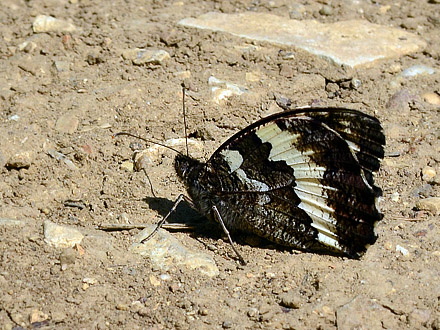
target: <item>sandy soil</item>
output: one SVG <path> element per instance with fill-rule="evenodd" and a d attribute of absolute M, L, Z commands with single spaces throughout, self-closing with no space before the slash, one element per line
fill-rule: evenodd
<path fill-rule="evenodd" d="M 362 323 L 365 329 L 429 328 L 440 329 L 440 258 L 438 214 L 415 208 L 420 199 L 440 195 L 439 183 L 440 141 L 439 106 L 426 101 L 426 94 L 440 93 L 440 4 L 436 1 L 299 1 L 302 7 L 287 1 L 120 1 L 60 0 L 22 1 L 4 0 L 0 14 L 0 133 L 0 218 L 23 220 L 20 225 L 0 227 L 0 323 L 3 329 L 21 328 L 74 329 L 140 328 L 153 329 L 312 329 L 353 328 Z M 213 255 L 221 275 L 211 278 L 181 267 L 161 272 L 146 259 L 127 251 L 139 230 L 106 232 L 95 229 L 102 223 L 157 223 L 184 188 L 173 171 L 173 153 L 167 150 L 147 168 L 158 199 L 154 199 L 144 173 L 130 171 L 121 166 L 132 157 L 131 138 L 111 139 L 115 132 L 128 131 L 161 141 L 184 137 L 181 98 L 182 81 L 189 89 L 187 122 L 189 134 L 203 146 L 190 152 L 193 156 L 205 160 L 229 136 L 260 117 L 279 110 L 273 100 L 278 94 L 292 99 L 295 105 L 346 106 L 373 114 L 383 122 L 387 137 L 387 156 L 376 180 L 385 192 L 380 206 L 386 217 L 377 225 L 378 240 L 360 260 L 297 252 L 266 245 L 253 246 L 238 236 L 238 248 L 248 262 L 248 266 L 239 266 L 222 234 L 176 232 L 172 234 L 187 247 Z M 284 49 L 265 43 L 250 43 L 232 36 L 177 27 L 177 20 L 211 11 L 231 12 L 252 10 L 327 22 L 357 18 L 404 29 L 423 37 L 429 46 L 422 52 L 359 69 L 341 68 L 302 51 Z M 75 249 L 55 249 L 44 242 L 43 225 L 44 220 L 75 227 L 87 236 Z M 213 102 L 208 78 L 212 76 L 244 86 L 252 92 L 219 105 Z M 172 58 L 159 65 L 135 65 L 121 56 L 122 50 L 135 47 L 167 50 Z M 82 31 L 70 33 L 32 33 L 32 21 L 41 13 L 73 22 Z M 401 78 L 401 71 L 413 65 L 424 65 L 437 69 L 435 74 Z M 66 156 L 70 164 L 51 157 L 47 150 L 54 150 Z M 435 178 L 422 177 L 423 169 L 438 173 Z M 282 55 L 292 50 L 295 60 Z M 350 84 L 353 78 L 360 80 L 361 86 Z"/>

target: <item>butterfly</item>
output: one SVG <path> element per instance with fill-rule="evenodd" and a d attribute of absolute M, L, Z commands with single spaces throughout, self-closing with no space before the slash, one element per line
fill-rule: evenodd
<path fill-rule="evenodd" d="M 182 200 L 187 200 L 192 207 L 207 218 L 220 223 L 232 243 L 229 233 L 236 234 L 242 232 L 259 236 L 279 245 L 307 251 L 336 253 L 358 259 L 377 238 L 374 229 L 377 222 L 383 218 L 377 207 L 377 202 L 382 190 L 374 184 L 374 174 L 380 169 L 380 162 L 384 155 L 385 136 L 379 120 L 360 111 L 341 108 L 305 108 L 285 111 L 267 117 L 255 122 L 232 136 L 217 149 L 207 161 L 203 162 L 181 153 L 175 157 L 175 171 L 185 185 L 190 198 L 180 195 L 168 215 L 162 219 L 156 229 L 161 226 Z M 243 259 L 233 246 L 239 258 Z"/>

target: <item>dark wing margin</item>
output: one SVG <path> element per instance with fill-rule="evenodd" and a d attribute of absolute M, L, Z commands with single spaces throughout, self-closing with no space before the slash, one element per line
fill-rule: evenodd
<path fill-rule="evenodd" d="M 356 258 L 363 254 L 368 246 L 376 241 L 374 226 L 382 217 L 375 205 L 380 189 L 374 185 L 373 173 L 379 169 L 385 138 L 379 120 L 358 111 L 345 109 L 301 109 L 280 113 L 260 120 L 230 138 L 216 151 L 207 163 L 210 187 L 219 187 L 213 193 L 213 202 L 228 221 L 227 226 L 231 229 L 249 231 L 280 244 L 308 250 L 332 249 Z"/>

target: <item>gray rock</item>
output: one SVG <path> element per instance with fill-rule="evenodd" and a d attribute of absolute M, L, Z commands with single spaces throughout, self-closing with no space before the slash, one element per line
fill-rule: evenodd
<path fill-rule="evenodd" d="M 219 275 L 219 271 L 214 261 L 209 255 L 199 252 L 192 251 L 183 246 L 179 241 L 166 231 L 160 228 L 157 233 L 147 241 L 142 244 L 138 243 L 134 243 L 130 250 L 135 253 L 148 257 L 155 266 L 163 270 L 167 270 L 173 266 L 184 266 L 191 269 L 196 269 L 203 274 L 211 277 Z M 156 225 L 150 225 L 138 234 L 135 239 L 138 242 L 145 238 L 155 229 Z"/>
<path fill-rule="evenodd" d="M 76 244 L 80 244 L 84 236 L 76 229 L 66 226 L 58 225 L 47 220 L 44 223 L 44 241 L 48 244 L 57 248 L 65 248 L 72 247 Z"/>
<path fill-rule="evenodd" d="M 329 24 L 324 24 L 314 20 L 297 21 L 265 13 L 258 13 L 250 12 L 235 14 L 227 14 L 211 12 L 195 18 L 186 18 L 178 22 L 180 25 L 210 30 L 227 32 L 244 38 L 297 47 L 316 55 L 324 57 L 338 64 L 353 67 L 371 63 L 377 60 L 396 57 L 421 50 L 426 46 L 426 42 L 415 35 L 399 29 L 373 24 L 367 21 L 359 20 L 342 21 Z"/>

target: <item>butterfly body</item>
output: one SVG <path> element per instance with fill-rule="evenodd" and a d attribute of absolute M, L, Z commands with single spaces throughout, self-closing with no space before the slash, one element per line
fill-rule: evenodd
<path fill-rule="evenodd" d="M 383 217 L 377 209 L 376 200 L 382 191 L 374 184 L 373 175 L 379 168 L 385 142 L 381 125 L 377 119 L 355 110 L 322 108 L 286 111 L 257 121 L 233 136 L 220 146 L 206 163 L 180 154 L 176 156 L 175 164 L 176 172 L 185 184 L 196 209 L 211 220 L 218 220 L 213 213 L 214 207 L 228 230 L 235 232 L 240 231 L 257 235 L 277 244 L 310 251 L 325 250 L 340 252 L 348 256 L 356 258 L 363 254 L 368 246 L 376 241 L 374 230 L 375 223 Z"/>

